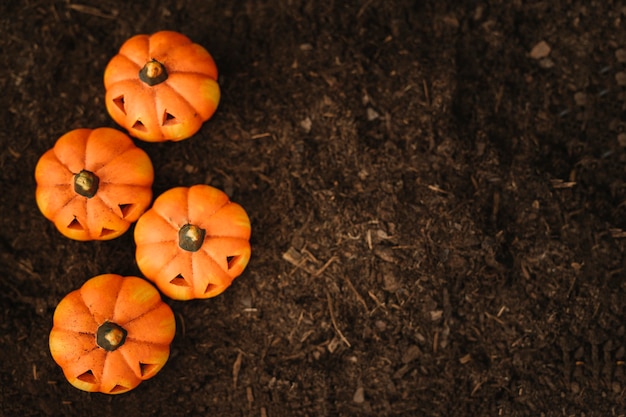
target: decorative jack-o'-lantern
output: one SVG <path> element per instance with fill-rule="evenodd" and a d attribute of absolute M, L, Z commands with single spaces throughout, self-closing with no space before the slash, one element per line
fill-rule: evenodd
<path fill-rule="evenodd" d="M 152 280 L 164 294 L 171 298 L 181 300 L 212 297 L 222 293 L 247 266 L 251 253 L 249 241 L 251 233 L 250 219 L 244 209 L 238 204 L 231 202 L 226 194 L 216 188 L 206 185 L 195 185 L 191 187 L 177 187 L 167 191 L 155 199 L 153 206 L 142 215 L 135 226 L 136 260 L 140 269 L 147 279 Z"/>
<path fill-rule="evenodd" d="M 73 130 L 60 137 L 52 148 L 42 155 L 35 169 L 36 189 L 36 201 L 43 215 L 54 223 L 58 230 L 67 237 L 77 240 L 106 240 L 115 238 L 127 231 L 131 224 L 136 221 L 151 203 L 154 172 L 150 158 L 142 149 L 138 148 L 126 134 L 115 129 L 103 127 L 95 129 L 79 129 Z"/>
<path fill-rule="evenodd" d="M 75 387 L 85 391 L 117 394 L 129 391 L 143 381 L 152 377 L 159 372 L 169 357 L 170 345 L 175 334 L 175 318 L 169 306 L 163 302 L 158 291 L 152 284 L 138 277 L 124 277 L 113 274 L 103 274 L 90 279 L 79 289 L 72 292 L 62 299 L 55 310 L 49 344 L 52 357 L 62 369 L 68 381 Z"/>
<path fill-rule="evenodd" d="M 150 35 L 137 35 L 127 40 L 108 64 L 104 72 L 105 100 L 106 107 L 111 117 L 134 137 L 149 142 L 178 141 L 188 138 L 197 132 L 205 121 L 212 117 L 220 101 L 220 90 L 217 82 L 218 72 L 214 60 L 207 50 L 180 33 L 169 31 L 161 31 Z"/>

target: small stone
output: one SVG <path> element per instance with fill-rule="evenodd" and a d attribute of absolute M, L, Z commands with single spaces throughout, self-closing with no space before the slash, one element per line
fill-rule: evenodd
<path fill-rule="evenodd" d="M 538 42 L 531 50 L 530 53 L 530 57 L 537 60 L 547 57 L 550 53 L 551 49 L 547 42 L 543 41 Z"/>
<path fill-rule="evenodd" d="M 383 332 L 387 329 L 387 325 L 385 321 L 379 320 L 378 320 L 375 322 L 375 326 L 377 330 Z"/>
<path fill-rule="evenodd" d="M 621 63 L 626 63 L 626 49 L 617 49 L 615 53 L 617 60 Z"/>
<path fill-rule="evenodd" d="M 377 119 L 380 117 L 379 113 L 374 110 L 373 108 L 369 107 L 368 107 L 366 112 L 368 121 L 372 121 Z"/>
<path fill-rule="evenodd" d="M 364 388 L 362 387 L 358 387 L 355 392 L 353 396 L 353 402 L 358 404 L 362 404 L 365 400 L 364 392 Z"/>
<path fill-rule="evenodd" d="M 540 67 L 544 69 L 549 69 L 553 67 L 555 65 L 553 60 L 549 58 L 543 58 L 545 59 L 541 59 L 539 62 Z"/>
<path fill-rule="evenodd" d="M 403 364 L 407 364 L 413 361 L 418 358 L 423 354 L 417 345 L 411 345 L 403 354 L 401 360 Z"/>
<path fill-rule="evenodd" d="M 393 251 L 389 248 L 384 247 L 386 248 L 378 248 L 374 250 L 375 255 L 384 261 L 390 263 L 395 263 L 396 260 Z"/>
<path fill-rule="evenodd" d="M 614 393 L 619 394 L 617 393 L 621 392 L 622 388 L 621 384 L 617 381 L 613 381 L 611 385 L 611 387 Z"/>
<path fill-rule="evenodd" d="M 309 133 L 311 131 L 312 125 L 312 120 L 308 117 L 306 118 L 300 122 L 300 125 L 306 133 Z"/>
<path fill-rule="evenodd" d="M 626 86 L 626 72 L 618 72 L 615 74 L 615 78 L 618 85 L 622 86 Z"/>
<path fill-rule="evenodd" d="M 430 311 L 430 317 L 432 321 L 436 321 L 440 320 L 443 316 L 443 310 L 432 310 L 434 311 Z"/>
<path fill-rule="evenodd" d="M 574 94 L 574 100 L 577 106 L 585 106 L 587 103 L 587 95 L 583 92 L 578 92 Z"/>

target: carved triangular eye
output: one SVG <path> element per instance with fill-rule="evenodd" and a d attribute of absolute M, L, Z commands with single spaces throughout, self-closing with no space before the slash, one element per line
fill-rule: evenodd
<path fill-rule="evenodd" d="M 177 285 L 175 286 L 180 286 L 189 287 L 190 285 L 181 274 L 178 274 L 176 277 L 171 280 L 170 279 L 170 284 Z"/>
<path fill-rule="evenodd" d="M 130 203 L 128 204 L 119 204 L 119 207 L 123 218 L 127 217 L 129 213 L 133 210 L 134 206 L 134 204 Z"/>
<path fill-rule="evenodd" d="M 115 232 L 114 230 L 106 228 L 102 228 L 102 229 L 100 233 L 100 237 L 104 237 L 111 234 Z"/>
<path fill-rule="evenodd" d="M 139 364 L 141 376 L 144 377 L 150 376 L 158 370 L 158 365 L 156 364 L 150 364 L 142 363 L 140 362 Z"/>
<path fill-rule="evenodd" d="M 139 120 L 138 120 L 133 124 L 132 128 L 139 131 L 146 132 L 147 130 L 146 126 Z"/>
<path fill-rule="evenodd" d="M 130 388 L 122 385 L 117 384 L 108 392 L 113 393 L 124 392 L 130 390 Z"/>
<path fill-rule="evenodd" d="M 97 383 L 97 381 L 92 371 L 90 370 L 89 370 L 78 376 L 77 375 L 77 379 L 84 382 L 93 384 Z"/>
<path fill-rule="evenodd" d="M 126 115 L 125 105 L 124 96 L 122 95 L 112 100 L 115 105 Z"/>
<path fill-rule="evenodd" d="M 235 256 L 227 256 L 226 261 L 227 259 L 227 266 L 229 270 L 233 268 L 233 266 L 237 263 L 241 256 L 239 255 Z"/>
<path fill-rule="evenodd" d="M 170 113 L 166 111 L 167 112 L 164 112 L 162 124 L 163 126 L 177 124 L 179 123 L 179 121 L 175 116 Z"/>
<path fill-rule="evenodd" d="M 75 218 L 68 224 L 67 229 L 78 230 L 84 230 L 84 228 L 80 222 Z"/>
<path fill-rule="evenodd" d="M 210 283 L 209 283 L 206 288 L 204 292 L 205 294 L 210 292 L 214 290 L 217 286 L 217 285 Z"/>

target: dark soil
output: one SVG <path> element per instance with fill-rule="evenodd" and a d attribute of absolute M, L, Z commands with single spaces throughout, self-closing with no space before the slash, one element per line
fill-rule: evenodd
<path fill-rule="evenodd" d="M 253 0 L 237 2 L 164 0 L 136 2 L 22 0 L 0 5 L 0 90 L 0 222 L 0 415 L 7 416 L 456 416 L 624 416 L 626 406 L 626 8 L 618 1 L 426 0 L 308 1 Z M 132 231 L 109 242 L 77 242 L 66 239 L 37 211 L 33 171 L 38 158 L 65 132 L 80 127 L 116 126 L 104 110 L 102 76 L 107 62 L 130 35 L 176 29 L 211 51 L 218 65 L 223 96 L 217 113 L 194 137 L 180 143 L 138 144 L 151 155 L 156 170 L 155 196 L 173 186 L 207 183 L 223 190 L 248 211 L 253 225 L 253 256 L 247 269 L 224 294 L 210 300 L 170 301 L 178 326 L 169 362 L 158 375 L 127 394 L 112 396 L 82 392 L 69 385 L 47 349 L 52 317 L 57 302 L 89 278 L 105 272 L 137 276 Z"/>

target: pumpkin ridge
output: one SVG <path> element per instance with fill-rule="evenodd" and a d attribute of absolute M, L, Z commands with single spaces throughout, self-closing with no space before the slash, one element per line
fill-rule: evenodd
<path fill-rule="evenodd" d="M 63 167 L 66 171 L 72 175 L 72 176 L 76 174 L 77 173 L 72 172 L 72 171 L 69 166 L 60 159 L 56 152 L 52 152 L 51 155 L 52 156 L 53 156 L 55 161 L 57 162 L 59 166 Z"/>
<path fill-rule="evenodd" d="M 78 196 L 73 196 L 67 200 L 64 204 L 59 206 L 59 210 L 56 211 L 58 211 L 67 206 L 73 199 L 77 197 Z M 45 185 L 45 187 L 53 187 L 66 188 L 67 186 L 67 184 L 54 184 L 52 185 Z"/>
<path fill-rule="evenodd" d="M 136 66 L 138 71 L 144 66 L 139 63 L 139 62 L 132 59 L 129 55 L 121 53 L 118 52 L 118 55 L 124 58 L 135 65 Z M 135 79 L 133 76 L 132 78 L 128 78 L 133 80 Z"/>
<path fill-rule="evenodd" d="M 99 193 L 93 196 L 98 199 L 93 202 L 98 201 L 104 206 L 110 210 L 110 212 L 117 216 L 126 221 L 123 217 L 119 216 L 116 211 L 116 208 L 120 208 L 116 205 L 113 205 L 109 204 L 109 202 L 103 198 L 103 194 L 106 195 L 106 191 L 105 193 Z M 89 217 L 89 213 L 86 209 L 87 217 L 88 219 Z"/>
<path fill-rule="evenodd" d="M 79 170 L 85 168 L 85 153 L 91 132 L 86 132 L 90 129 L 76 129 L 66 133 L 60 137 L 51 149 L 54 156 L 59 163 L 73 174 L 73 167 L 69 165 L 73 162 L 77 162 L 78 159 L 82 159 L 80 168 L 76 167 Z M 75 159 L 71 158 L 67 160 L 63 156 L 68 153 L 72 155 L 79 155 L 83 158 L 78 157 Z M 77 147 L 82 141 L 82 147 Z"/>
<path fill-rule="evenodd" d="M 244 238 L 233 236 L 220 236 L 212 235 L 204 238 L 206 239 L 204 240 L 209 240 L 213 238 L 225 239 L 229 239 L 237 241 L 241 241 L 245 243 L 249 243 L 249 240 Z M 214 258 L 212 254 L 209 250 L 208 247 L 210 245 L 206 245 L 202 244 L 201 248 L 206 255 L 215 262 L 219 262 Z"/>
<path fill-rule="evenodd" d="M 164 83 L 162 83 L 146 89 L 142 89 L 139 95 L 141 97 L 142 94 L 150 94 L 150 100 L 149 100 L 152 104 L 153 109 L 151 111 L 153 114 L 157 114 L 157 93 L 158 89 L 163 87 Z M 135 129 L 135 126 L 137 122 L 143 123 L 140 118 L 136 118 L 131 127 L 127 127 L 127 130 L 130 132 L 131 129 Z M 132 79 L 132 83 L 143 82 L 133 79 Z M 151 113 L 148 110 L 146 113 Z"/>
<path fill-rule="evenodd" d="M 226 275 L 228 275 L 227 271 L 224 270 L 216 259 L 205 249 L 204 252 L 208 260 L 215 266 L 217 270 L 222 272 Z M 193 257 L 194 259 L 193 255 L 191 258 L 192 266 L 192 271 L 193 269 Z M 196 276 L 196 272 L 194 270 L 194 277 Z M 198 276 L 202 276 L 204 275 L 198 274 Z M 203 247 L 205 246 L 204 244 Z"/>
<path fill-rule="evenodd" d="M 82 287 L 78 290 L 81 291 L 81 302 L 83 302 L 89 311 L 97 325 L 98 326 L 99 326 L 103 323 L 98 324 L 98 320 L 96 319 L 96 315 L 92 309 L 85 301 L 82 295 Z M 119 295 L 123 281 L 121 280 L 115 280 L 116 283 L 117 281 L 117 287 L 115 290 L 115 295 L 114 304 L 118 302 Z M 103 322 L 111 318 L 109 317 L 103 317 Z M 108 285 L 112 285 L 110 281 Z"/>
<path fill-rule="evenodd" d="M 131 344 L 142 345 L 147 345 L 153 347 L 160 348 L 169 352 L 171 343 L 157 343 L 149 342 L 131 338 L 126 338 L 126 341 Z M 125 349 L 120 349 L 120 353 L 126 364 L 132 371 L 135 366 L 137 362 L 142 363 L 139 359 L 135 357 Z M 165 363 L 161 364 L 153 364 L 160 367 L 164 366 Z"/>
<path fill-rule="evenodd" d="M 243 237 L 231 235 L 222 235 L 210 234 L 212 235 L 207 235 L 204 240 L 215 239 L 230 239 L 239 240 L 247 242 L 250 240 Z"/>
<path fill-rule="evenodd" d="M 52 155 L 58 164 L 58 165 L 62 167 L 66 170 L 73 176 L 76 174 L 68 165 L 68 164 L 61 159 L 61 158 L 57 153 L 56 149 L 53 148 L 53 150 Z M 83 170 L 84 168 L 84 160 L 83 162 Z M 83 154 L 84 156 L 84 151 Z"/>
<path fill-rule="evenodd" d="M 124 59 L 129 62 L 136 67 L 137 71 L 139 71 L 142 67 L 135 61 L 128 56 L 129 55 L 119 53 L 118 56 Z M 112 85 L 111 83 L 109 87 L 120 82 L 129 81 L 135 81 L 135 78 L 136 77 L 132 76 L 128 78 L 123 78 L 116 80 Z"/>
<path fill-rule="evenodd" d="M 149 88 L 149 90 L 148 90 L 152 96 L 152 98 L 150 101 L 152 104 L 153 110 L 152 110 L 154 115 L 158 114 L 157 92 L 159 89 L 164 87 L 164 83 L 161 83 L 161 84 L 154 87 Z"/>
<path fill-rule="evenodd" d="M 189 222 L 192 224 L 197 225 L 201 224 L 204 225 L 216 214 L 225 207 L 232 203 L 228 198 L 222 205 L 216 208 L 209 214 L 207 214 L 202 218 L 200 223 Z M 188 218 L 194 217 L 195 219 L 195 216 L 191 216 L 191 213 L 189 213 L 192 209 L 190 204 L 188 204 L 189 209 L 188 211 Z M 210 235 L 212 237 L 216 235 Z"/>
<path fill-rule="evenodd" d="M 84 335 L 87 336 L 91 336 L 95 337 L 96 333 L 95 331 L 93 332 L 77 331 L 70 329 L 66 328 L 61 324 L 63 323 L 57 323 L 59 324 L 54 324 L 53 328 L 54 327 L 59 331 L 67 333 Z M 85 352 L 88 353 L 99 348 L 97 347 L 99 346 L 94 346 L 93 348 Z M 97 330 L 98 325 L 97 323 L 94 318 L 94 325 Z M 81 297 L 81 300 L 84 304 L 84 302 Z"/>
<path fill-rule="evenodd" d="M 160 307 L 162 300 L 158 299 L 160 300 L 154 304 L 156 305 L 152 306 L 149 310 L 146 310 L 142 313 L 136 316 L 135 316 L 131 319 L 126 321 L 122 324 L 123 323 L 116 323 L 120 326 L 123 327 L 144 316 L 150 313 Z M 139 340 L 132 337 L 127 337 L 127 339 L 134 340 Z"/>
<path fill-rule="evenodd" d="M 147 183 L 144 185 L 138 184 L 137 177 L 142 178 L 147 176 L 145 172 L 138 170 L 131 171 L 129 170 L 125 171 L 129 174 L 126 178 L 130 182 L 124 182 L 117 179 L 114 181 L 106 181 L 106 175 L 101 175 L 103 170 L 106 174 L 108 170 L 116 171 L 114 170 L 119 169 L 118 164 L 122 166 L 129 166 L 125 161 L 129 155 L 126 154 L 133 152 L 137 152 L 137 148 L 128 148 L 128 149 L 111 160 L 106 163 L 106 164 L 91 172 L 100 178 L 100 184 L 110 184 L 119 185 L 127 187 L 147 188 L 152 186 L 152 183 Z M 140 155 L 130 155 L 135 157 L 131 159 L 138 160 Z M 150 163 L 150 167 L 152 170 L 152 177 L 154 177 L 154 169 Z M 147 159 L 150 157 L 144 154 Z"/>
<path fill-rule="evenodd" d="M 169 72 L 169 74 L 188 75 L 195 75 L 200 76 L 204 78 L 213 79 L 211 80 L 218 81 L 213 78 L 209 76 L 205 73 L 197 71 L 188 71 L 174 70 Z"/>
<path fill-rule="evenodd" d="M 133 151 L 136 147 L 133 142 L 128 142 L 124 148 L 115 148 L 116 152 L 114 158 L 105 161 L 104 165 L 96 166 L 88 161 L 89 157 L 92 153 L 97 154 L 99 153 L 98 149 L 91 149 L 90 147 L 86 147 L 85 154 L 85 160 L 84 169 L 92 172 L 97 175 L 100 170 L 105 167 L 115 162 L 119 159 L 126 155 L 128 152 Z"/>
<path fill-rule="evenodd" d="M 164 240 L 163 242 L 177 241 L 178 237 L 178 230 L 186 224 L 195 224 L 190 221 L 189 212 L 189 206 L 187 201 L 185 201 L 186 207 L 186 212 L 184 216 L 185 220 L 180 224 L 173 218 L 165 214 L 171 207 L 168 203 L 153 205 L 151 209 L 155 211 L 155 213 L 167 223 L 171 226 L 174 231 L 175 238 L 168 240 Z M 161 208 L 163 205 L 163 209 Z"/>
<path fill-rule="evenodd" d="M 77 195 L 72 198 L 66 202 L 66 204 L 62 207 L 64 208 L 71 204 L 71 203 L 77 199 L 80 203 L 81 202 L 83 207 L 81 211 L 85 213 L 85 218 L 88 219 L 88 209 L 87 198 L 78 198 L 81 196 Z M 69 224 L 63 224 L 65 228 L 70 226 L 68 225 L 75 221 L 78 221 L 76 215 L 73 215 L 73 221 L 72 219 Z M 84 227 L 84 230 L 87 231 L 89 229 Z"/>
<path fill-rule="evenodd" d="M 122 149 L 116 154 L 114 158 L 108 160 L 106 165 L 114 164 L 119 159 L 126 157 L 126 154 L 133 151 L 137 148 L 134 144 L 130 143 L 126 148 Z M 98 168 L 101 169 L 102 167 Z"/>
<path fill-rule="evenodd" d="M 90 132 L 89 133 L 84 141 L 84 145 L 83 149 L 80 150 L 81 154 L 83 157 L 83 170 L 87 168 L 87 156 L 90 139 L 92 136 L 95 129 Z"/>
<path fill-rule="evenodd" d="M 121 349 L 120 353 L 125 363 L 133 372 L 138 368 L 139 374 L 134 374 L 141 379 L 146 380 L 145 375 L 142 369 L 142 365 L 149 365 L 157 367 L 159 369 L 163 367 L 166 363 L 154 363 L 154 361 L 147 358 L 137 358 L 132 351 L 134 349 L 130 348 L 128 349 Z M 167 357 L 169 357 L 170 351 L 170 344 L 166 344 L 146 342 L 135 339 L 127 339 L 127 342 L 131 345 L 146 347 L 150 347 L 151 350 L 159 350 L 167 352 Z M 148 361 L 144 362 L 140 359 L 148 359 Z M 153 374 L 147 378 L 149 378 L 155 375 Z"/>
<path fill-rule="evenodd" d="M 148 56 L 152 57 L 161 56 L 167 56 L 167 50 L 159 50 L 155 45 L 153 41 L 152 36 L 159 33 L 160 32 L 154 33 L 148 37 L 148 45 L 147 43 L 148 51 Z M 172 48 L 176 48 L 185 47 L 189 45 L 195 43 L 191 39 L 183 35 L 185 39 L 181 37 L 177 41 L 183 41 L 176 44 L 177 45 L 169 46 Z M 170 32 L 168 31 L 163 31 L 163 33 Z M 172 32 L 177 35 L 180 34 Z"/>
<path fill-rule="evenodd" d="M 142 244 L 143 247 L 146 247 L 150 245 L 151 245 L 172 244 L 176 242 L 176 239 L 172 239 L 174 240 L 169 240 L 157 242 L 143 243 Z M 176 250 L 174 256 L 169 259 L 166 261 L 161 262 L 161 266 L 164 265 L 174 262 L 174 261 L 181 253 L 181 251 Z"/>
<path fill-rule="evenodd" d="M 161 216 L 174 230 L 173 236 L 176 235 L 170 239 L 166 239 L 147 242 L 141 242 L 142 245 L 155 245 L 159 244 L 166 243 L 178 242 L 178 234 L 175 233 L 181 228 L 179 227 L 168 219 L 165 217 Z"/>
<path fill-rule="evenodd" d="M 144 242 L 140 243 L 144 246 L 151 245 L 156 245 L 173 243 L 177 242 L 177 238 L 173 238 L 171 239 L 162 240 L 158 241 Z"/>
<path fill-rule="evenodd" d="M 134 338 L 127 337 L 127 341 L 138 344 L 148 345 L 156 347 L 166 348 L 170 349 L 168 347 L 172 345 L 167 343 L 162 343 L 146 341 Z"/>
<path fill-rule="evenodd" d="M 147 188 L 151 188 L 150 186 L 146 185 L 147 186 L 138 185 L 135 183 L 125 183 L 109 181 L 101 181 L 100 184 L 102 186 L 108 185 L 109 186 L 123 186 L 126 188 L 134 188 L 139 190 L 142 189 Z"/>
<path fill-rule="evenodd" d="M 186 99 L 184 95 L 183 95 L 178 91 L 171 85 L 166 80 L 163 84 L 163 88 L 167 87 L 168 88 L 183 101 L 183 102 L 197 113 L 197 111 L 195 107 Z"/>

